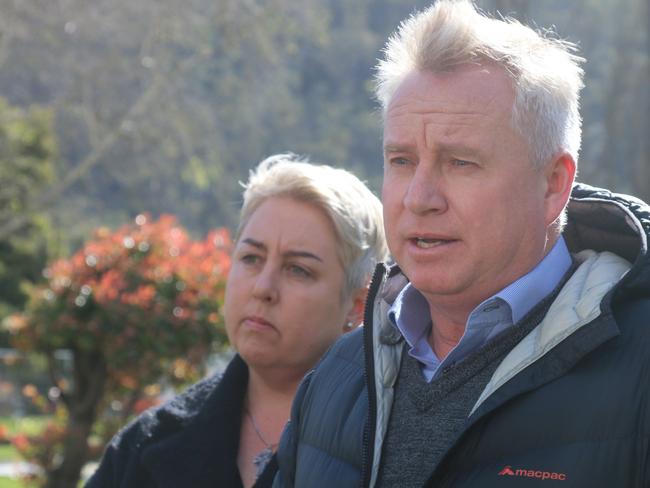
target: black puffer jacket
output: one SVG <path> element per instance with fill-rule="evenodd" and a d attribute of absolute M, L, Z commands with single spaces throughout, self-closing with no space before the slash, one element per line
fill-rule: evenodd
<path fill-rule="evenodd" d="M 428 487 L 506 487 L 544 486 L 604 488 L 621 487 L 650 488 L 650 257 L 647 250 L 650 233 L 650 208 L 639 200 L 583 185 L 575 185 L 569 207 L 569 219 L 564 235 L 571 252 L 580 264 L 549 309 L 543 321 L 507 355 L 480 396 L 459 435 L 429 478 Z M 387 309 L 406 280 L 399 270 L 379 267 L 372 283 L 364 330 L 343 337 L 302 384 L 295 401 L 291 418 L 282 440 L 278 457 L 280 468 L 273 487 L 344 487 L 374 486 L 381 461 L 381 450 L 390 414 L 394 384 L 400 363 L 402 342 L 385 318 Z"/>

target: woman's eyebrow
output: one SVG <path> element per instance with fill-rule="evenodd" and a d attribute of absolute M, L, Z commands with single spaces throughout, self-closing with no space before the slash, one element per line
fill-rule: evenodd
<path fill-rule="evenodd" d="M 253 247 L 257 248 L 261 250 L 266 250 L 266 247 L 262 242 L 255 240 L 251 238 L 246 238 L 241 241 L 241 242 L 245 244 L 247 244 Z"/>
<path fill-rule="evenodd" d="M 289 250 L 282 254 L 286 257 L 301 257 L 313 259 L 322 262 L 324 261 L 318 256 L 317 255 L 307 251 Z"/>
<path fill-rule="evenodd" d="M 317 255 L 308 251 L 296 250 L 289 250 L 283 253 L 283 257 L 300 257 L 312 259 L 322 262 L 324 260 Z M 246 238 L 241 241 L 244 245 L 245 244 L 249 245 L 263 251 L 267 251 L 267 246 L 263 243 L 254 239 L 250 238 Z"/>

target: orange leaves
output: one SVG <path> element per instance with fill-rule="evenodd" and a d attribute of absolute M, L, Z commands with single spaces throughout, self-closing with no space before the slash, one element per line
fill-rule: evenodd
<path fill-rule="evenodd" d="M 14 446 L 19 452 L 23 452 L 27 450 L 31 447 L 31 443 L 28 436 L 24 434 L 18 434 L 13 436 L 11 440 Z"/>
<path fill-rule="evenodd" d="M 138 287 L 132 292 L 124 292 L 122 295 L 121 300 L 124 304 L 136 306 L 140 306 L 144 309 L 149 309 L 151 304 L 156 297 L 156 290 L 154 286 L 150 284 L 146 284 Z"/>
<path fill-rule="evenodd" d="M 193 362 L 185 371 L 194 373 L 208 350 L 204 345 L 225 340 L 221 309 L 226 279 L 230 266 L 231 239 L 227 229 L 212 230 L 204 239 L 195 240 L 178 224 L 174 216 L 164 215 L 154 221 L 149 215 L 141 214 L 130 224 L 113 231 L 102 227 L 72 257 L 54 262 L 43 272 L 48 281 L 47 286 L 33 292 L 25 314 L 11 318 L 6 324 L 12 331 L 17 343 L 29 343 L 36 350 L 63 348 L 104 356 L 111 375 L 123 371 L 136 371 L 148 382 L 170 371 L 169 364 L 180 357 L 192 357 Z M 180 369 L 171 368 L 175 382 Z"/>

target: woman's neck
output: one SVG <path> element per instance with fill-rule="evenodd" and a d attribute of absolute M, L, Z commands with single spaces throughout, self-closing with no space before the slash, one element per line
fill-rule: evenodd
<path fill-rule="evenodd" d="M 281 381 L 276 377 L 261 374 L 253 368 L 249 368 L 249 378 L 242 417 L 238 458 L 238 466 L 244 487 L 248 488 L 253 485 L 256 478 L 256 468 L 253 460 L 267 449 L 276 450 L 284 426 L 289 418 L 291 406 L 299 380 Z"/>
<path fill-rule="evenodd" d="M 249 379 L 246 394 L 246 399 L 250 408 L 256 408 L 260 406 L 276 409 L 290 408 L 291 403 L 295 394 L 298 384 L 301 378 L 291 378 L 272 376 L 268 374 L 258 372 L 253 368 L 249 366 Z"/>

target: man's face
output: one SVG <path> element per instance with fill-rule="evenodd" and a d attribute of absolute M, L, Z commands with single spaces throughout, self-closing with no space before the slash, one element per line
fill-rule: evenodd
<path fill-rule="evenodd" d="M 495 67 L 465 66 L 451 73 L 439 74 L 413 72 L 401 84 L 387 108 L 384 131 L 384 168 L 383 199 L 385 224 L 389 246 L 396 261 L 415 287 L 426 296 L 431 306 L 454 307 L 469 311 L 479 303 L 532 269 L 547 252 L 546 233 L 548 224 L 554 219 L 545 202 L 547 187 L 544 171 L 533 168 L 529 161 L 528 146 L 524 138 L 513 129 L 511 121 L 514 92 L 507 74 Z"/>

